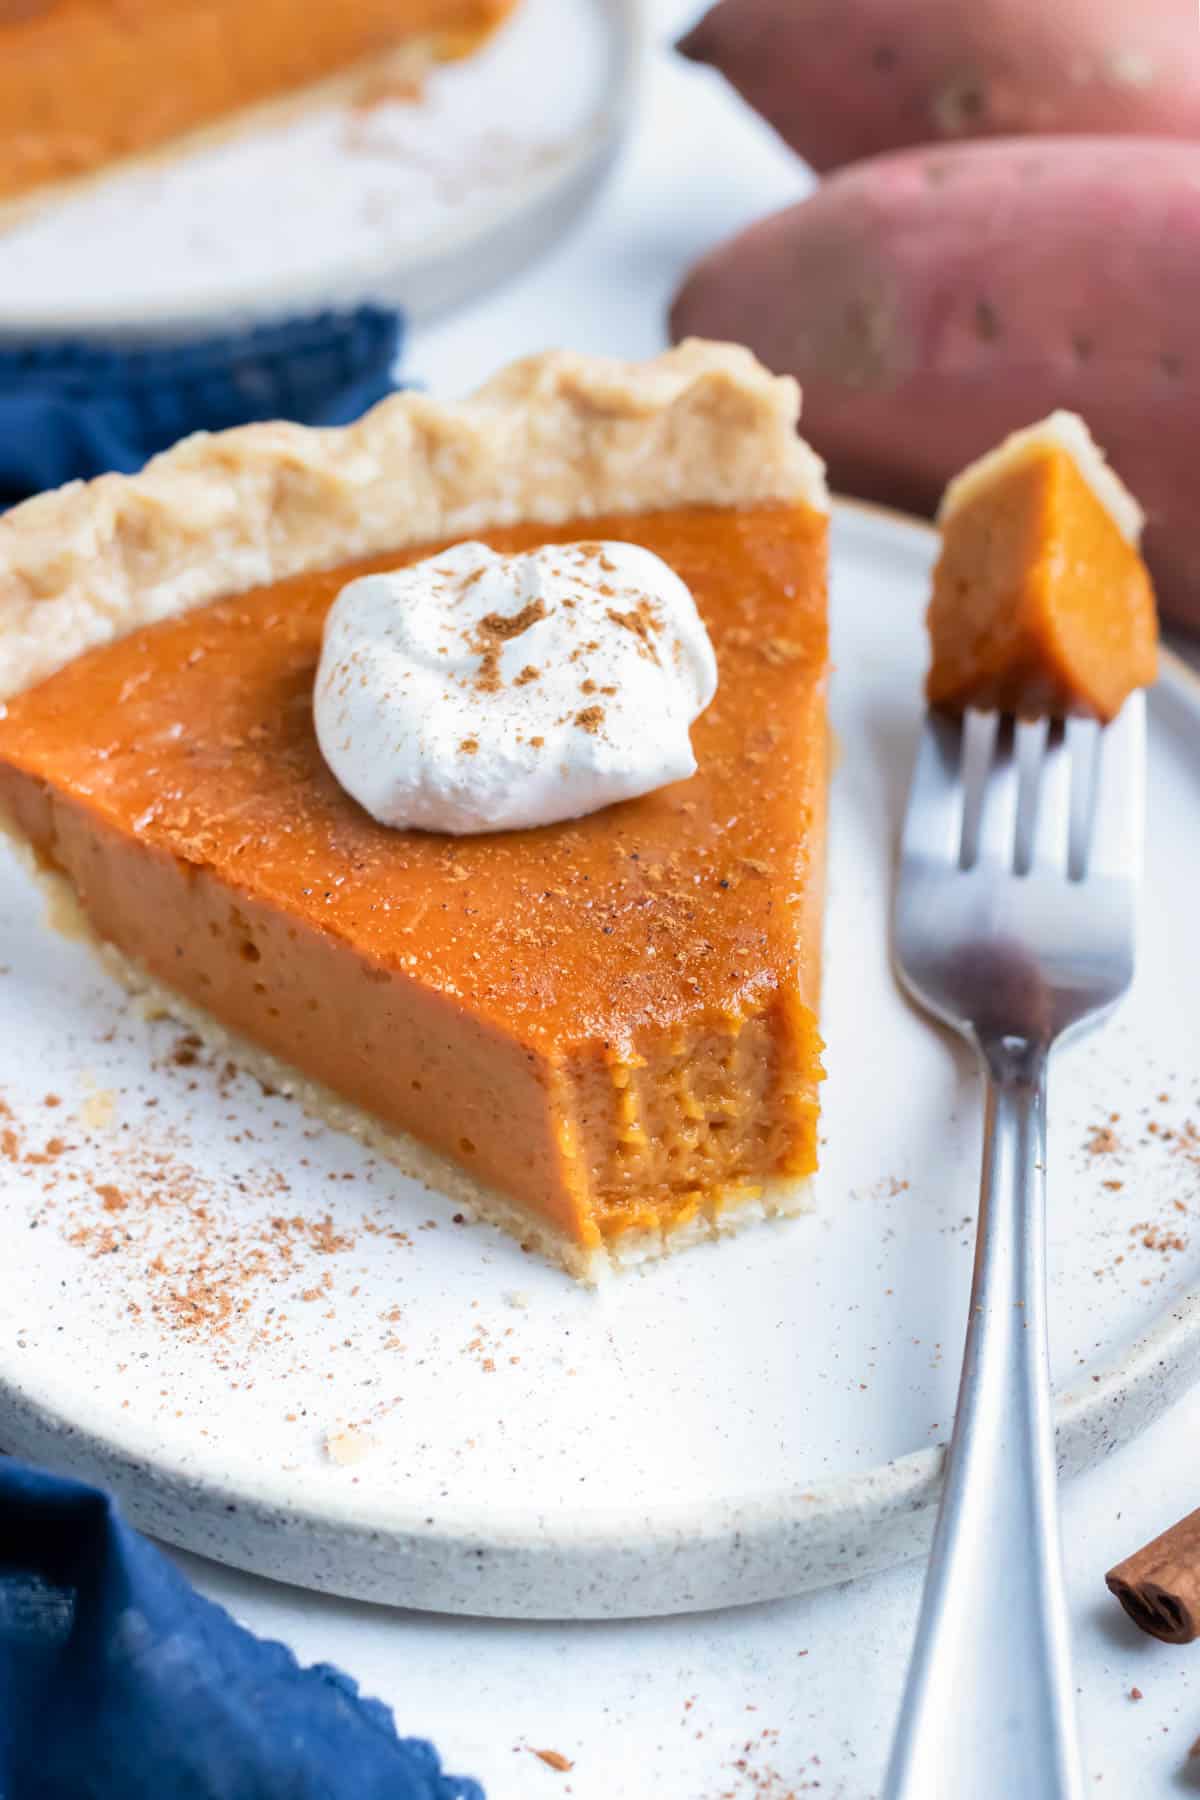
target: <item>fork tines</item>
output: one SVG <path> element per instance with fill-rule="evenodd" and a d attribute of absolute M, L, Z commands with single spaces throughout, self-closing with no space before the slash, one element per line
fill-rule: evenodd
<path fill-rule="evenodd" d="M 962 871 L 984 868 L 1025 877 L 1036 871 L 1081 881 L 1090 873 L 1134 874 L 1141 842 L 1145 717 L 1144 695 L 1130 697 L 1117 719 L 1103 729 L 1093 719 L 1019 720 L 993 712 L 970 711 L 960 720 L 930 713 L 920 743 L 905 834 L 906 853 L 926 854 L 934 862 L 954 861 Z"/>

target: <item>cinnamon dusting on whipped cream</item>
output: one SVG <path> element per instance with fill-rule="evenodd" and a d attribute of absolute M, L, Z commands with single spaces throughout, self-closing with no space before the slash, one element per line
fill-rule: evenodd
<path fill-rule="evenodd" d="M 421 563 L 354 581 L 341 591 L 328 616 L 314 696 L 315 725 L 323 756 L 340 784 L 383 825 L 465 834 L 537 826 L 570 819 L 688 777 L 695 769 L 689 727 L 715 693 L 717 663 L 688 588 L 665 562 L 641 546 L 619 542 L 548 545 L 523 554 L 503 555 L 468 541 Z"/>

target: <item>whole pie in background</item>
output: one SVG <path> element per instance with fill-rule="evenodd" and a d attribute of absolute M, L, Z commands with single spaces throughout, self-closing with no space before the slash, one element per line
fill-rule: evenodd
<path fill-rule="evenodd" d="M 694 342 L 643 365 L 556 353 L 514 365 L 461 405 L 400 393 L 343 431 L 271 423 L 185 441 L 132 477 L 109 476 L 32 499 L 0 521 L 0 808 L 124 981 L 248 1068 L 585 1279 L 773 1214 L 804 1210 L 817 1157 L 820 974 L 827 765 L 826 512 L 822 467 L 795 432 L 799 391 L 737 348 Z M 717 696 L 693 726 L 694 776 L 560 824 L 466 837 L 380 826 L 333 779 L 314 736 L 313 686 L 327 608 L 352 575 L 405 564 L 469 536 L 502 551 L 599 537 L 653 550 L 689 587 L 717 654 Z"/>

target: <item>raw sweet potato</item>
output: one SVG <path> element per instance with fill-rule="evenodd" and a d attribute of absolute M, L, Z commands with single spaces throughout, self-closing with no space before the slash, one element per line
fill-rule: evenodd
<path fill-rule="evenodd" d="M 742 0 L 720 0 L 678 46 L 686 56 L 718 67 L 744 97 L 819 171 L 864 157 L 929 141 L 1027 133 L 1110 133 L 1200 138 L 1200 19 L 1191 0 Z"/>
<path fill-rule="evenodd" d="M 949 477 L 1009 431 L 1062 406 L 1082 414 L 1149 516 L 1144 545 L 1164 611 L 1200 630 L 1200 147 L 1141 139 L 1021 139 L 900 153 L 837 173 L 803 203 L 760 222 L 702 260 L 686 281 L 671 310 L 672 331 L 746 342 L 772 368 L 797 375 L 804 389 L 803 430 L 830 465 L 831 480 L 840 490 L 919 510 L 931 511 Z"/>

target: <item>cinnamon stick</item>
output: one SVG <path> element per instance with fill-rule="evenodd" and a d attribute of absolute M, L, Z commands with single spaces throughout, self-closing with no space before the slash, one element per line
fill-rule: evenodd
<path fill-rule="evenodd" d="M 1176 1644 L 1190 1643 L 1200 1635 L 1200 1510 L 1194 1511 L 1106 1574 L 1106 1584 L 1136 1625 L 1161 1641 Z"/>

